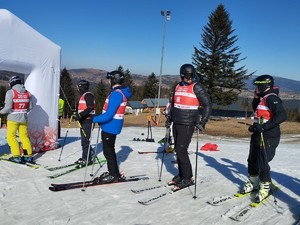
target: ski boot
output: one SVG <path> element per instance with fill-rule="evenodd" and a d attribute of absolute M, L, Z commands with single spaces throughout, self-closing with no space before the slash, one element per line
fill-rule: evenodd
<path fill-rule="evenodd" d="M 88 162 L 84 159 L 81 158 L 79 159 L 74 163 L 77 164 L 75 168 L 77 168 L 77 169 L 85 167 L 87 165 L 91 165 L 92 163 L 92 161 L 90 161 L 87 163 Z"/>
<path fill-rule="evenodd" d="M 32 156 L 26 155 L 28 156 L 24 156 L 22 157 L 22 161 L 25 165 L 26 163 L 30 163 L 34 164 L 34 162 Z"/>
<path fill-rule="evenodd" d="M 258 203 L 262 201 L 264 199 L 270 195 L 270 184 L 272 183 L 268 182 L 261 182 L 260 184 L 260 188 L 258 193 L 255 198 L 255 202 Z"/>
<path fill-rule="evenodd" d="M 259 177 L 257 176 L 250 176 L 249 174 L 249 180 L 245 183 L 243 188 L 240 192 L 241 194 L 245 194 L 250 192 L 255 191 L 259 189 Z"/>
<path fill-rule="evenodd" d="M 180 175 L 175 175 L 177 176 L 174 176 L 172 180 L 167 183 L 169 186 L 174 185 L 175 185 L 181 181 L 181 179 Z"/>
<path fill-rule="evenodd" d="M 192 178 L 188 179 L 182 178 L 184 179 L 182 179 L 174 186 L 173 191 L 178 191 L 178 190 L 186 188 L 190 186 L 194 185 L 194 182 Z"/>
<path fill-rule="evenodd" d="M 14 157 L 14 156 L 10 158 L 9 159 L 9 160 L 16 163 L 20 163 L 21 165 L 22 161 L 22 158 L 20 156 Z"/>
<path fill-rule="evenodd" d="M 104 173 L 99 176 L 101 177 L 98 177 L 96 182 L 101 183 L 106 183 L 104 184 L 111 183 L 122 182 L 126 180 L 126 178 L 122 172 L 119 176 L 114 176 L 109 174 L 109 172 L 104 172 Z"/>

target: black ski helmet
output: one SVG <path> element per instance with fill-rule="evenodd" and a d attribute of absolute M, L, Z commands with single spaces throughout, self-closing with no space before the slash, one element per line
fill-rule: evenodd
<path fill-rule="evenodd" d="M 182 80 L 185 79 L 183 78 L 190 79 L 194 80 L 196 76 L 195 74 L 196 72 L 194 66 L 190 64 L 185 64 L 181 66 L 180 69 L 180 76 Z"/>
<path fill-rule="evenodd" d="M 116 84 L 123 84 L 125 80 L 125 76 L 124 75 L 121 71 L 115 70 L 116 71 L 108 72 L 106 78 L 111 80 L 111 86 L 114 86 Z"/>
<path fill-rule="evenodd" d="M 262 93 L 266 91 L 266 89 L 271 88 L 273 88 L 274 84 L 274 80 L 272 76 L 268 75 L 260 75 L 262 76 L 258 76 L 255 80 L 254 78 L 253 84 L 256 85 L 260 93 Z"/>
<path fill-rule="evenodd" d="M 88 90 L 89 88 L 89 82 L 85 80 L 80 80 L 77 85 L 77 86 L 79 90 L 80 91 L 84 90 Z"/>
<path fill-rule="evenodd" d="M 8 82 L 10 88 L 11 88 L 15 85 L 18 84 L 22 84 L 22 81 L 20 77 L 18 76 L 14 76 L 10 78 Z"/>

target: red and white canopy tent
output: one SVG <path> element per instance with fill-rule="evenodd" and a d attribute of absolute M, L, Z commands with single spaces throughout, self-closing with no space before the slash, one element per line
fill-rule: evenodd
<path fill-rule="evenodd" d="M 25 87 L 32 95 L 33 103 L 34 107 L 28 116 L 28 130 L 32 145 L 35 152 L 55 149 L 57 145 L 57 133 L 58 101 L 59 92 L 60 72 L 61 48 L 39 33 L 27 24 L 7 10 L 0 8 L 0 70 L 10 71 L 25 74 Z"/>

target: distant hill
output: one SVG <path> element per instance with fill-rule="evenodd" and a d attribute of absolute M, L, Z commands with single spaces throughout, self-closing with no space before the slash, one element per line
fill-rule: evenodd
<path fill-rule="evenodd" d="M 85 79 L 91 82 L 91 86 L 93 87 L 103 79 L 106 80 L 107 71 L 105 70 L 89 68 L 84 68 L 80 69 L 70 69 L 68 70 L 71 75 L 73 79 L 75 84 L 81 79 Z M 293 80 L 285 78 L 279 77 L 274 76 L 275 84 L 280 87 L 281 98 L 300 99 L 300 81 Z M 163 87 L 167 88 L 171 86 L 176 82 L 180 81 L 179 75 L 163 75 L 161 79 Z M 241 96 L 246 97 L 252 96 L 252 92 L 254 88 L 252 83 L 253 79 L 258 76 L 254 76 L 247 80 L 245 88 Z M 132 77 L 136 85 L 141 86 L 147 81 L 148 75 L 132 74 Z M 5 71 L 0 71 L 0 84 L 4 84 L 12 76 L 16 74 L 11 72 Z M 158 80 L 159 78 L 158 74 L 157 76 Z"/>
<path fill-rule="evenodd" d="M 285 78 L 279 77 L 274 76 L 274 80 L 276 85 L 280 87 L 281 96 L 284 98 L 300 98 L 300 81 L 293 80 Z M 85 79 L 91 82 L 98 83 L 102 79 L 106 79 L 106 75 L 107 71 L 103 70 L 93 69 L 70 69 L 69 72 L 72 76 L 75 81 L 77 81 L 81 79 Z M 179 75 L 162 75 L 162 86 L 167 88 L 173 85 L 173 83 L 180 80 Z M 258 76 L 254 76 L 247 80 L 246 83 L 245 90 L 243 95 L 246 96 L 252 95 L 252 92 L 254 88 L 252 82 Z M 149 75 L 132 74 L 132 77 L 136 85 L 143 85 L 146 81 Z M 159 76 L 156 77 L 159 79 Z"/>
<path fill-rule="evenodd" d="M 285 78 L 274 76 L 273 75 L 275 85 L 279 86 L 281 92 L 295 92 L 300 93 L 300 81 L 293 80 Z M 247 81 L 246 89 L 252 90 L 253 88 L 253 83 L 252 85 L 253 80 L 258 76 L 253 76 L 253 78 Z"/>

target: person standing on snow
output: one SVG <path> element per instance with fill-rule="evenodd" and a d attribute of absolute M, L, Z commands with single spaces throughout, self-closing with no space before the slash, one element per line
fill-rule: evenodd
<path fill-rule="evenodd" d="M 59 97 L 58 112 L 58 139 L 62 138 L 61 137 L 61 121 L 60 121 L 63 116 L 64 108 L 64 103 L 65 103 L 63 99 L 60 97 Z"/>
<path fill-rule="evenodd" d="M 192 168 L 188 153 L 188 148 L 192 138 L 195 128 L 195 127 L 201 131 L 203 131 L 211 113 L 211 104 L 210 99 L 204 86 L 200 83 L 197 80 L 196 72 L 194 66 L 190 64 L 185 64 L 181 66 L 180 71 L 181 82 L 178 83 L 173 91 L 173 95 L 171 111 L 169 123 L 173 122 L 173 134 L 178 166 L 178 174 L 167 184 L 171 185 L 175 185 L 175 189 L 181 189 L 189 186 L 194 185 Z M 199 106 L 203 107 L 201 118 L 199 122 Z"/>
<path fill-rule="evenodd" d="M 274 81 L 272 76 L 268 75 L 263 75 L 256 78 L 253 83 L 256 87 L 254 93 L 254 97 L 252 102 L 252 106 L 254 111 L 254 121 L 253 125 L 249 126 L 249 132 L 252 132 L 250 143 L 250 147 L 248 159 L 248 171 L 249 179 L 245 184 L 240 193 L 247 193 L 259 189 L 259 191 L 255 198 L 255 202 L 260 202 L 270 194 L 271 176 L 269 162 L 274 158 L 276 149 L 279 144 L 281 132 L 280 131 L 280 124 L 286 120 L 287 118 L 286 112 L 282 104 L 282 101 L 278 95 L 279 93 L 279 89 L 274 87 Z"/>
<path fill-rule="evenodd" d="M 123 73 L 119 71 L 113 71 L 106 74 L 109 80 L 112 90 L 110 94 L 106 99 L 104 104 L 102 114 L 93 117 L 93 122 L 98 123 L 102 130 L 101 132 L 101 136 L 103 147 L 103 152 L 106 159 L 107 163 L 108 172 L 103 173 L 100 177 L 100 182 L 105 183 L 110 183 L 122 181 L 124 177 L 120 175 L 115 150 L 115 145 L 116 137 L 121 131 L 123 126 L 125 109 L 127 104 L 127 100 L 131 97 L 131 88 L 127 87 L 120 86 L 124 83 L 125 77 Z"/>
<path fill-rule="evenodd" d="M 88 163 L 88 165 L 92 164 L 92 159 L 93 155 L 88 153 L 89 150 L 91 131 L 93 123 L 92 121 L 92 117 L 95 113 L 95 100 L 94 95 L 90 92 L 89 91 L 89 82 L 85 80 L 80 80 L 78 84 L 77 85 L 78 91 L 80 92 L 81 96 L 78 105 L 78 111 L 74 114 L 74 119 L 80 123 L 82 128 L 80 129 L 81 139 L 82 153 L 82 157 L 78 159 L 75 163 L 78 164 L 77 168 L 85 167 Z M 89 154 L 89 159 L 88 157 Z"/>
<path fill-rule="evenodd" d="M 11 160 L 15 162 L 20 163 L 32 162 L 32 148 L 30 140 L 28 135 L 27 124 L 27 117 L 29 112 L 32 108 L 31 94 L 26 90 L 19 76 L 14 76 L 9 79 L 8 84 L 10 89 L 6 93 L 5 100 L 5 104 L 4 108 L 0 112 L 0 114 L 8 114 L 7 119 L 7 133 L 6 135 L 8 144 L 10 147 L 12 156 Z M 17 132 L 18 132 L 22 145 L 23 151 L 23 155 L 21 155 L 19 143 L 17 139 Z"/>

